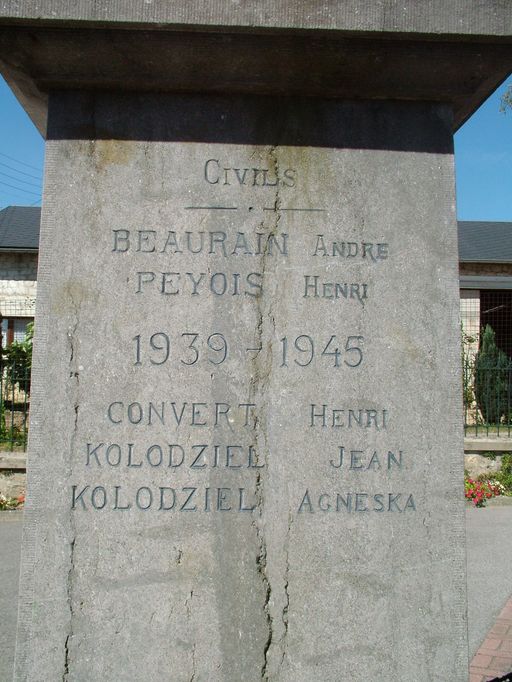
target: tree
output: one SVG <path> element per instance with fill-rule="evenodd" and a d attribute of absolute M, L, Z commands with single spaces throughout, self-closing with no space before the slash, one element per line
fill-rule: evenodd
<path fill-rule="evenodd" d="M 27 393 L 30 393 L 30 376 L 32 360 L 33 332 L 34 328 L 33 323 L 29 323 L 27 327 L 25 340 L 21 342 L 14 342 L 5 348 L 2 348 L 2 355 L 1 359 L 2 367 L 7 372 L 7 377 L 12 384 L 18 384 L 19 388 L 23 390 Z"/>
<path fill-rule="evenodd" d="M 501 112 L 506 113 L 508 108 L 512 109 L 512 85 L 509 85 L 503 95 L 502 94 L 500 109 Z"/>
<path fill-rule="evenodd" d="M 512 363 L 508 356 L 495 344 L 495 333 L 491 326 L 486 325 L 482 336 L 480 349 L 475 357 L 475 397 L 482 416 L 487 424 L 498 424 L 503 416 L 508 417 L 510 397 L 510 378 Z"/>

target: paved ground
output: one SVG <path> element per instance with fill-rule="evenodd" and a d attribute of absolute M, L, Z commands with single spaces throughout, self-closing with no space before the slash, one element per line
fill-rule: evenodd
<path fill-rule="evenodd" d="M 504 506 L 489 506 L 483 509 L 467 509 L 468 609 L 470 655 L 478 654 L 473 660 L 471 682 L 483 682 L 491 677 L 485 675 L 486 670 L 495 670 L 500 658 L 503 666 L 507 666 L 508 647 L 512 648 L 512 599 L 508 602 L 512 595 L 512 504 Z M 18 512 L 0 512 L 0 680 L 4 682 L 10 682 L 12 678 L 12 666 L 14 654 L 20 543 L 22 514 Z M 477 651 L 485 639 L 485 647 Z M 498 670 L 502 674 L 510 671 Z"/>
<path fill-rule="evenodd" d="M 494 504 L 482 509 L 470 508 L 467 512 L 467 562 L 468 584 L 468 613 L 470 656 L 474 654 L 494 624 L 500 612 L 512 594 L 512 504 L 504 506 Z"/>
<path fill-rule="evenodd" d="M 512 571 L 512 506 L 492 506 L 482 509 L 469 509 L 467 514 L 468 558 L 468 610 L 470 653 L 473 657 L 470 669 L 470 682 L 485 682 L 512 672 Z"/>
<path fill-rule="evenodd" d="M 15 632 L 17 616 L 17 602 L 20 544 L 22 524 L 22 512 L 5 512 L 1 511 L 0 516 L 0 681 L 5 682 L 10 682 L 12 678 L 12 671 L 14 656 Z"/>
<path fill-rule="evenodd" d="M 486 682 L 500 677 L 512 671 L 512 598 L 510 598 L 498 616 L 498 618 L 472 660 L 470 668 L 470 682 Z"/>

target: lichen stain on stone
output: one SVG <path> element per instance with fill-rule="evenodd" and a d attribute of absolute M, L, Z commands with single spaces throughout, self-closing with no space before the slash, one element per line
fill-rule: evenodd
<path fill-rule="evenodd" d="M 76 315 L 79 308 L 82 303 L 87 297 L 87 291 L 79 281 L 68 280 L 56 289 L 53 299 L 51 309 L 51 313 L 56 315 L 69 313 L 70 312 Z"/>
<path fill-rule="evenodd" d="M 105 171 L 110 166 L 116 165 L 121 166 L 128 165 L 131 161 L 134 154 L 134 146 L 131 142 L 116 140 L 95 140 L 92 150 L 92 155 L 97 172 Z"/>
<path fill-rule="evenodd" d="M 409 363 L 413 364 L 417 363 L 421 363 L 425 366 L 433 369 L 435 364 L 432 349 L 429 349 L 426 343 L 421 342 L 414 338 L 400 327 L 395 326 L 390 338 L 394 339 L 394 346 L 402 349 L 402 356 L 406 357 Z"/>

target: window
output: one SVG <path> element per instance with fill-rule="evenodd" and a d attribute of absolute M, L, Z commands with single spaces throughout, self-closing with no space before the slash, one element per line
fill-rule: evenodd
<path fill-rule="evenodd" d="M 480 325 L 483 330 L 486 325 L 490 325 L 495 333 L 496 345 L 510 357 L 512 358 L 512 291 L 508 290 L 481 290 L 480 295 Z"/>
<path fill-rule="evenodd" d="M 33 321 L 33 318 L 8 318 L 2 318 L 1 328 L 2 334 L 2 347 L 5 347 L 14 342 L 21 342 L 25 340 L 26 336 L 27 325 Z"/>

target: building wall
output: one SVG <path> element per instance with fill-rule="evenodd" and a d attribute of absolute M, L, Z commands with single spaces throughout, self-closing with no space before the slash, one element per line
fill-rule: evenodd
<path fill-rule="evenodd" d="M 481 275 L 497 276 L 502 275 L 508 275 L 512 276 L 512 263 L 459 263 L 459 269 L 460 275 L 472 275 L 476 276 Z"/>
<path fill-rule="evenodd" d="M 16 302 L 21 303 L 27 299 L 35 300 L 37 288 L 37 254 L 27 253 L 0 253 L 0 311 L 4 316 L 19 315 L 23 316 L 24 312 L 6 309 Z"/>
<path fill-rule="evenodd" d="M 36 291 L 37 269 L 37 254 L 27 253 L 0 253 L 0 297 L 9 296 L 35 296 Z"/>
<path fill-rule="evenodd" d="M 480 290 L 461 289 L 460 292 L 460 307 L 462 328 L 463 336 L 464 350 L 467 355 L 473 355 L 478 351 L 480 328 Z"/>
<path fill-rule="evenodd" d="M 37 290 L 37 254 L 29 253 L 0 253 L 0 319 L 1 345 L 5 346 L 15 341 L 23 341 L 26 335 L 27 323 L 33 320 Z"/>
<path fill-rule="evenodd" d="M 488 323 L 496 333 L 496 344 L 512 358 L 512 263 L 459 263 L 459 270 L 461 278 L 466 278 L 466 283 L 478 286 L 477 281 L 481 285 L 479 289 L 460 289 L 460 306 L 464 346 L 467 357 L 475 354 L 478 349 L 480 332 Z M 471 282 L 472 277 L 476 278 Z"/>

